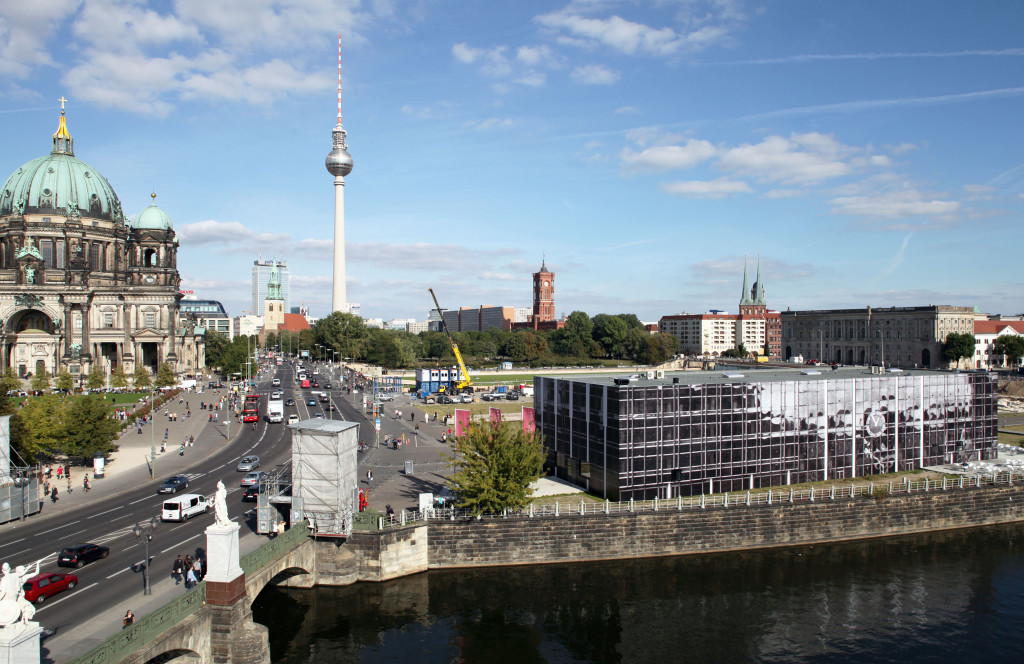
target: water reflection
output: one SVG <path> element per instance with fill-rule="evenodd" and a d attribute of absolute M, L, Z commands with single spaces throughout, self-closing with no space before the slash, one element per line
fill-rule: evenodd
<path fill-rule="evenodd" d="M 323 662 L 446 662 L 527 664 L 537 662 L 940 662 L 951 658 L 1006 660 L 1024 653 L 1024 551 L 1021 546 L 1024 524 L 841 545 L 818 546 L 765 552 L 597 563 L 431 572 L 387 583 L 307 590 L 268 588 L 254 602 L 254 620 L 269 626 L 274 663 Z"/>

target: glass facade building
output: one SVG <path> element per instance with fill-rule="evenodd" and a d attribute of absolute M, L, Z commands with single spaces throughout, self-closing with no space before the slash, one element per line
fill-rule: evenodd
<path fill-rule="evenodd" d="M 818 371 L 752 369 L 744 375 L 715 372 L 679 372 L 660 378 L 625 378 L 610 376 L 536 377 L 534 382 L 537 424 L 547 450 L 547 470 L 600 496 L 615 500 L 666 498 L 873 475 L 928 466 L 996 458 L 997 410 L 995 378 L 983 372 L 873 372 L 869 367 Z"/>

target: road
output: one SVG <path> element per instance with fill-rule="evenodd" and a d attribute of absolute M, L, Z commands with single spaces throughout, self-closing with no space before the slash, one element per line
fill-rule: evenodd
<path fill-rule="evenodd" d="M 137 596 L 141 602 L 144 588 L 145 550 L 132 533 L 133 526 L 159 516 L 161 503 L 168 496 L 155 494 L 155 483 L 148 482 L 125 492 L 84 504 L 76 509 L 31 517 L 13 529 L 5 529 L 0 540 L 0 559 L 13 565 L 41 561 L 41 572 L 71 572 L 79 576 L 79 586 L 54 596 L 37 606 L 36 620 L 63 638 L 95 615 L 126 605 L 126 597 Z M 255 504 L 240 502 L 242 493 L 238 483 L 242 476 L 235 468 L 239 457 L 251 453 L 261 456 L 261 470 L 268 470 L 291 461 L 291 436 L 285 424 L 273 424 L 263 420 L 254 430 L 247 424 L 230 444 L 223 445 L 204 458 L 197 458 L 188 465 L 172 470 L 164 465 L 164 474 L 182 474 L 189 477 L 188 492 L 212 496 L 218 480 L 224 479 L 228 489 L 229 512 L 242 526 L 242 536 L 255 531 Z M 212 509 L 209 514 L 201 515 L 183 523 L 161 523 L 155 531 L 149 550 L 154 596 L 165 594 L 165 603 L 182 592 L 184 588 L 165 583 L 177 554 L 204 557 L 205 542 L 204 529 L 213 523 Z M 110 547 L 109 557 L 89 564 L 78 570 L 56 567 L 56 555 L 62 547 L 85 542 L 94 542 Z M 284 364 L 275 372 L 282 382 L 281 388 L 270 387 L 269 375 L 257 388 L 265 395 L 278 388 L 296 400 L 296 407 L 285 408 L 285 416 L 295 412 L 301 419 L 309 419 L 318 408 L 306 406 L 305 395 L 295 391 L 292 366 Z M 351 405 L 338 404 L 350 416 L 357 414 Z M 266 398 L 261 401 L 261 413 L 266 411 Z M 337 395 L 339 385 L 334 385 L 333 396 Z"/>

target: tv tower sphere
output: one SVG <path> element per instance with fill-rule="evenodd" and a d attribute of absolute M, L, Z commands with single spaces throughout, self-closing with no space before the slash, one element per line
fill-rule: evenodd
<path fill-rule="evenodd" d="M 334 176 L 346 176 L 353 170 L 353 158 L 347 150 L 345 138 L 346 130 L 340 129 L 340 125 L 334 129 L 332 137 L 333 141 L 333 148 L 326 158 L 325 163 L 326 169 Z"/>

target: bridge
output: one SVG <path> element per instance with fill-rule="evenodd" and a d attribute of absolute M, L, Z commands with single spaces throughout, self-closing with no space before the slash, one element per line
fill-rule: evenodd
<path fill-rule="evenodd" d="M 294 526 L 238 561 L 244 573 L 244 595 L 227 605 L 216 602 L 215 589 L 205 580 L 182 596 L 111 637 L 89 652 L 73 660 L 70 664 L 142 664 L 173 659 L 190 664 L 208 664 L 228 657 L 236 664 L 264 664 L 269 661 L 266 628 L 251 621 L 251 602 L 270 583 L 310 588 L 315 583 L 316 557 L 308 526 L 304 522 Z"/>

